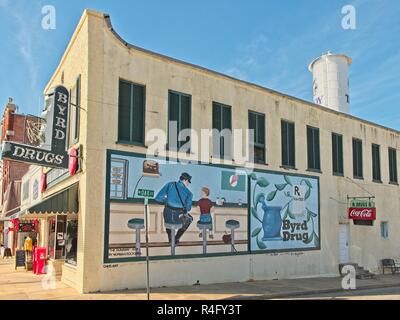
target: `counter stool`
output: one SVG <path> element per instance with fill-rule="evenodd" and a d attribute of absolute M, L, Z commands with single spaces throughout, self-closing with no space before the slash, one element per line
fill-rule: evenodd
<path fill-rule="evenodd" d="M 236 251 L 234 245 L 234 230 L 239 228 L 240 226 L 240 225 L 239 221 L 235 220 L 227 220 L 225 224 L 226 226 L 226 228 L 230 229 L 231 233 L 231 252 L 235 252 Z"/>
<path fill-rule="evenodd" d="M 197 226 L 202 233 L 203 241 L 203 254 L 206 254 L 207 252 L 207 230 L 212 230 L 212 223 L 210 222 L 206 222 L 198 221 L 197 224 Z"/>
<path fill-rule="evenodd" d="M 169 223 L 165 223 L 165 227 L 166 229 L 170 229 L 171 233 L 171 255 L 174 256 L 175 254 L 175 246 L 176 248 L 175 239 L 175 235 L 178 230 L 182 228 L 183 224 L 181 223 L 177 224 Z"/>
<path fill-rule="evenodd" d="M 140 256 L 141 255 L 140 230 L 144 228 L 144 219 L 140 218 L 133 218 L 128 221 L 128 228 L 133 229 L 135 229 L 136 240 L 135 247 L 135 254 L 136 256 Z"/>

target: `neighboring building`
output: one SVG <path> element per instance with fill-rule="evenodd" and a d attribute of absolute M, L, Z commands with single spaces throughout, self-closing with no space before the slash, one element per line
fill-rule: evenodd
<path fill-rule="evenodd" d="M 379 271 L 380 259 L 399 256 L 400 233 L 392 232 L 400 228 L 397 150 L 400 145 L 399 132 L 337 111 L 247 82 L 133 46 L 121 39 L 113 29 L 108 16 L 86 9 L 58 66 L 45 89 L 45 94 L 59 84 L 71 89 L 69 146 L 81 148 L 81 171 L 70 178 L 68 172 L 53 169 L 47 170 L 47 189 L 42 193 L 43 201 L 35 205 L 34 212 L 62 211 L 64 216 L 74 210 L 67 206 L 63 211 L 55 197 L 67 197 L 73 186 L 78 186 L 76 191 L 79 202 L 77 226 L 77 248 L 74 262 L 66 261 L 62 268 L 62 280 L 82 292 L 145 287 L 144 237 L 142 229 L 140 245 L 136 243 L 135 232 L 126 225 L 133 218 L 143 218 L 143 200 L 141 195 L 159 191 L 166 182 L 177 180 L 183 171 L 192 173 L 193 200 L 198 201 L 201 187 L 208 186 L 211 190 L 210 198 L 214 204 L 213 221 L 214 239 L 210 239 L 205 255 L 196 225 L 200 210 L 194 206 L 191 212 L 195 220 L 182 238 L 173 255 L 167 242 L 162 212 L 163 206 L 150 201 L 149 223 L 150 279 L 151 286 L 191 285 L 197 282 L 204 283 L 337 275 L 339 263 L 356 262 L 373 271 Z M 170 164 L 162 162 L 166 153 L 161 150 L 158 157 L 145 157 L 152 142 L 146 139 L 146 134 L 156 127 L 168 133 L 168 120 L 175 120 L 179 129 L 191 128 L 198 132 L 202 129 L 255 129 L 255 171 L 247 176 L 243 169 L 235 166 L 236 160 L 222 166 L 217 159 L 222 155 L 234 155 L 226 140 L 206 156 L 210 164 Z M 348 197 L 373 197 L 377 212 L 376 221 L 355 225 L 348 218 Z M 236 226 L 234 247 L 220 239 Z M 174 139 L 169 139 L 170 156 L 177 156 L 173 150 Z M 248 146 L 235 143 L 233 147 L 244 152 Z M 179 158 L 187 158 L 188 154 L 180 153 Z M 140 227 L 139 223 L 129 225 Z"/>
<path fill-rule="evenodd" d="M 1 203 L 2 211 L 0 214 L 0 220 L 9 220 L 9 217 L 20 211 L 21 187 L 21 178 L 27 171 L 30 165 L 20 162 L 15 162 L 4 159 L 2 162 L 1 189 Z M 1 122 L 2 129 L 0 142 L 9 141 L 19 142 L 32 145 L 38 145 L 38 137 L 34 133 L 38 123 L 38 117 L 27 115 L 17 113 L 17 108 L 12 99 L 10 98 L 5 108 Z M 14 250 L 17 244 L 14 236 L 14 232 L 7 232 L 9 224 L 6 221 L 4 229 L 4 234 L 7 233 L 8 237 L 7 245 Z"/>

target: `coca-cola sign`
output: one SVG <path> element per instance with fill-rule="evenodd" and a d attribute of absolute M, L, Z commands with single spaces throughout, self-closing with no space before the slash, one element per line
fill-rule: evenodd
<path fill-rule="evenodd" d="M 352 207 L 348 209 L 348 215 L 349 219 L 358 220 L 376 220 L 376 208 L 358 208 Z"/>

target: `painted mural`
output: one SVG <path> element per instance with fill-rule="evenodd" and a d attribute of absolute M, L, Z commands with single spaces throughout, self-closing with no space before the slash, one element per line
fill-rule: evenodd
<path fill-rule="evenodd" d="M 316 249 L 320 248 L 319 211 L 319 183 L 317 178 L 293 175 L 285 175 L 277 173 L 253 172 L 250 176 L 250 204 L 250 247 L 251 251 L 270 250 L 279 250 Z"/>
<path fill-rule="evenodd" d="M 143 222 L 145 197 L 148 201 L 149 255 L 153 257 L 198 255 L 228 253 L 253 252 L 310 250 L 320 248 L 319 207 L 319 182 L 317 177 L 294 175 L 286 175 L 276 172 L 256 171 L 249 173 L 242 169 L 229 166 L 192 163 L 180 163 L 158 158 L 147 158 L 143 155 L 124 152 L 110 151 L 108 157 L 108 169 L 106 213 L 105 261 L 127 261 L 145 256 L 146 252 L 145 234 Z M 165 207 L 182 207 L 181 203 L 186 210 L 182 224 L 174 230 L 175 238 L 170 234 L 174 223 L 165 215 Z M 179 183 L 182 175 L 190 177 L 190 182 L 185 185 Z M 208 229 L 202 229 L 206 223 Z"/>
<path fill-rule="evenodd" d="M 229 253 L 248 251 L 248 214 L 247 191 L 247 175 L 245 171 L 232 167 L 213 165 L 205 165 L 194 163 L 180 163 L 159 158 L 146 158 L 137 154 L 116 152 L 110 154 L 108 170 L 108 206 L 107 210 L 109 224 L 107 230 L 108 239 L 106 241 L 108 259 L 141 257 L 145 255 L 145 239 L 143 226 L 131 222 L 144 218 L 144 198 L 149 197 L 149 252 L 151 256 L 190 255 L 196 254 Z M 175 249 L 171 250 L 171 238 L 168 231 L 170 224 L 166 219 L 164 211 L 165 205 L 169 203 L 169 207 L 182 207 L 175 190 L 176 183 L 183 201 L 189 208 L 187 214 L 190 224 L 178 240 Z M 199 221 L 209 224 L 206 233 L 206 248 L 204 248 L 203 230 L 197 225 Z M 190 182 L 186 187 L 179 183 L 183 172 L 191 176 Z M 230 235 L 234 226 L 234 242 L 232 243 Z M 228 220 L 235 221 L 236 225 L 227 225 Z M 187 197 L 191 194 L 191 205 L 187 203 Z M 160 200 L 164 197 L 169 198 L 164 204 Z M 174 232 L 178 236 L 179 228 Z M 140 238 L 136 236 L 140 232 Z"/>

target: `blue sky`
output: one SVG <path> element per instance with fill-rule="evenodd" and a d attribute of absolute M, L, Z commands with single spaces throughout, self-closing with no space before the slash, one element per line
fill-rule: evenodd
<path fill-rule="evenodd" d="M 349 55 L 353 60 L 350 70 L 351 113 L 356 116 L 400 130 L 400 0 L 358 0 L 354 1 L 294 0 L 247 0 L 180 0 L 112 1 L 100 0 L 80 1 L 76 0 L 66 1 L 0 0 L 0 107 L 4 106 L 9 96 L 13 97 L 21 113 L 38 114 L 43 100 L 42 91 L 56 67 L 85 7 L 109 13 L 114 27 L 119 34 L 130 43 L 249 81 L 307 100 L 312 101 L 312 77 L 307 68 L 310 61 L 328 50 Z M 349 4 L 356 8 L 356 30 L 346 30 L 341 27 L 342 7 Z M 56 30 L 42 30 L 41 23 L 43 16 L 41 10 L 44 5 L 53 5 L 56 9 Z"/>

